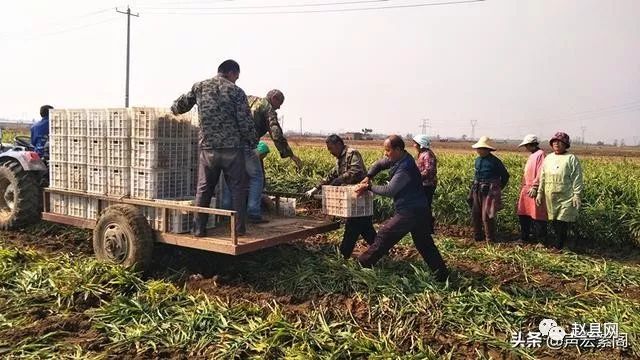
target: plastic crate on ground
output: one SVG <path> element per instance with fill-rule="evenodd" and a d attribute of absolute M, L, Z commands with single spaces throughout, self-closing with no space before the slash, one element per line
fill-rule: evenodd
<path fill-rule="evenodd" d="M 105 166 L 87 165 L 87 193 L 101 194 L 102 195 L 107 193 L 107 169 Z"/>
<path fill-rule="evenodd" d="M 106 166 L 107 152 L 107 140 L 104 138 L 98 138 L 89 137 L 87 140 L 87 165 L 93 165 Z"/>
<path fill-rule="evenodd" d="M 49 201 L 50 209 L 49 209 L 51 213 L 63 215 L 67 215 L 67 196 L 63 194 L 59 194 L 49 193 Z"/>
<path fill-rule="evenodd" d="M 63 109 L 50 109 L 49 112 L 49 128 L 50 136 L 58 135 L 63 136 L 67 136 L 68 134 L 67 130 L 68 120 L 67 111 Z"/>
<path fill-rule="evenodd" d="M 360 196 L 358 196 L 354 192 L 356 185 L 344 186 L 332 186 L 326 185 L 322 187 L 322 198 L 323 212 L 328 215 L 343 217 L 360 217 L 373 215 L 373 195 L 369 190 Z"/>
<path fill-rule="evenodd" d="M 107 137 L 114 138 L 127 138 L 131 136 L 131 113 L 130 109 L 124 108 L 111 108 L 107 110 L 108 118 L 106 130 L 107 134 Z"/>
<path fill-rule="evenodd" d="M 69 190 L 79 191 L 83 192 L 87 190 L 87 165 L 82 164 L 68 163 L 68 184 L 67 186 Z"/>
<path fill-rule="evenodd" d="M 51 161 L 49 164 L 49 187 L 55 189 L 59 189 L 63 190 L 67 189 L 68 185 L 68 164 L 65 162 L 57 162 Z"/>
<path fill-rule="evenodd" d="M 87 137 L 102 138 L 106 137 L 107 133 L 106 129 L 107 129 L 108 114 L 106 109 L 87 109 Z"/>
<path fill-rule="evenodd" d="M 121 197 L 130 195 L 130 178 L 131 172 L 130 168 L 126 167 L 107 167 L 107 195 Z"/>
<path fill-rule="evenodd" d="M 70 136 L 67 139 L 68 148 L 67 146 L 67 161 L 70 163 L 83 164 L 87 163 L 87 137 Z"/>
<path fill-rule="evenodd" d="M 49 140 L 50 147 L 49 154 L 50 161 L 65 162 L 68 160 L 68 140 L 66 136 L 60 135 L 50 135 Z"/>
<path fill-rule="evenodd" d="M 107 138 L 107 151 L 106 162 L 107 166 L 112 167 L 127 167 L 131 166 L 132 153 L 131 152 L 131 141 L 127 138 Z"/>
<path fill-rule="evenodd" d="M 278 211 L 278 215 L 288 217 L 296 217 L 296 198 L 279 198 Z M 270 199 L 275 202 L 275 197 L 270 195 Z"/>
<path fill-rule="evenodd" d="M 75 137 L 79 137 L 86 136 L 87 134 L 88 121 L 87 118 L 87 111 L 84 109 L 67 109 L 68 118 L 68 122 L 67 131 L 69 136 Z"/>
<path fill-rule="evenodd" d="M 146 108 L 134 107 L 132 110 L 132 137 L 139 139 L 158 139 L 163 138 L 186 139 L 191 137 L 191 115 L 184 114 L 176 116 L 171 113 L 170 109 L 164 108 Z"/>
<path fill-rule="evenodd" d="M 187 169 L 191 167 L 192 158 L 189 140 L 165 139 L 160 139 L 150 140 L 133 138 L 131 141 L 131 167 L 150 169 Z"/>
<path fill-rule="evenodd" d="M 190 197 L 194 195 L 195 189 L 190 188 L 191 182 L 191 173 L 187 170 L 167 170 L 151 169 L 131 168 L 131 198 L 152 199 L 158 198 L 171 199 Z"/>
<path fill-rule="evenodd" d="M 86 218 L 87 214 L 87 199 L 84 197 L 70 195 L 67 198 L 67 215 L 80 218 Z"/>

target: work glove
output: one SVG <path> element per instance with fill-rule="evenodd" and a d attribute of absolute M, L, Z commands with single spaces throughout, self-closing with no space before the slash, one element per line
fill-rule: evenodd
<path fill-rule="evenodd" d="M 313 197 L 318 190 L 318 189 L 319 188 L 315 187 L 305 192 L 305 197 L 309 198 Z"/>
<path fill-rule="evenodd" d="M 572 203 L 575 208 L 579 210 L 581 206 L 581 200 L 579 196 L 578 195 L 574 195 L 572 199 Z"/>
<path fill-rule="evenodd" d="M 530 198 L 536 198 L 537 194 L 537 189 L 538 188 L 532 187 L 527 193 Z"/>

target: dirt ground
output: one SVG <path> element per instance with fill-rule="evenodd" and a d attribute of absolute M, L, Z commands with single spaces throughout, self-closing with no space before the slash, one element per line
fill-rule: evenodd
<path fill-rule="evenodd" d="M 311 295 L 300 295 L 283 292 L 259 282 L 247 275 L 238 263 L 267 257 L 278 250 L 268 249 L 239 257 L 235 257 L 164 245 L 157 245 L 154 255 L 154 266 L 148 274 L 149 278 L 167 279 L 193 293 L 202 292 L 231 303 L 248 301 L 255 304 L 266 306 L 276 301 L 282 308 L 285 315 L 293 319 L 319 305 L 323 305 L 340 313 L 350 313 L 362 328 L 377 326 L 367 304 L 357 299 L 343 294 Z M 500 262 L 480 264 L 471 261 L 450 259 L 447 264 L 455 271 L 480 282 L 506 289 L 513 283 L 522 288 L 549 289 L 564 293 L 578 295 L 586 291 L 587 285 L 583 280 L 570 280 L 542 271 L 535 271 L 525 275 L 511 264 Z M 30 326 L 0 333 L 0 338 L 12 344 L 27 336 L 39 336 L 56 330 L 63 341 L 77 344 L 88 350 L 100 352 L 107 351 L 109 340 L 90 326 L 90 319 L 82 313 L 72 313 L 65 317 L 49 315 L 46 309 L 36 309 L 28 315 L 34 320 Z M 54 254 L 64 252 L 91 255 L 91 232 L 48 223 L 43 224 L 24 232 L 0 232 L 0 243 L 25 248 L 33 248 L 46 253 Z M 430 337 L 434 347 L 445 353 L 455 347 L 460 352 L 475 358 L 477 349 L 498 359 L 513 358 L 508 354 L 501 354 L 487 348 L 485 344 L 456 344 L 454 334 L 444 334 L 428 335 L 432 324 L 416 324 L 424 329 L 425 336 Z M 283 246 L 311 255 L 318 250 L 327 250 L 335 246 L 323 234 Z M 460 244 L 479 247 L 485 245 L 468 240 L 469 229 L 462 227 L 438 228 L 438 235 L 457 237 Z M 632 263 L 640 264 L 640 253 L 627 251 L 607 252 L 593 250 L 598 257 L 603 256 Z M 420 258 L 417 251 L 410 246 L 393 249 L 389 255 L 392 261 Z M 116 354 L 121 358 L 184 358 L 178 353 L 144 354 Z M 629 298 L 640 299 L 640 288 L 617 289 Z M 595 358 L 590 356 L 584 357 L 574 352 L 562 353 L 564 359 Z M 354 254 L 360 253 L 365 248 L 359 244 Z M 608 354 L 606 358 L 617 358 L 621 354 Z M 516 246 L 516 243 L 507 242 L 504 246 Z M 517 244 L 517 246 L 536 246 L 532 245 Z"/>

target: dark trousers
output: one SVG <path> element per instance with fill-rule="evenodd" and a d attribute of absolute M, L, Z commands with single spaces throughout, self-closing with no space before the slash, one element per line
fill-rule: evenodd
<path fill-rule="evenodd" d="M 472 222 L 474 235 L 474 239 L 477 241 L 487 240 L 487 241 L 491 242 L 495 241 L 496 237 L 497 227 L 496 222 L 496 218 L 488 218 L 488 216 L 483 216 L 482 201 L 482 197 L 479 195 L 473 199 L 472 212 Z"/>
<path fill-rule="evenodd" d="M 247 191 L 247 177 L 245 167 L 244 154 L 242 149 L 219 149 L 217 150 L 200 150 L 199 159 L 198 178 L 198 182 L 195 201 L 197 206 L 205 207 L 209 207 L 213 194 L 221 173 L 223 174 L 227 185 L 231 188 L 233 206 L 233 210 L 237 212 L 236 232 L 243 235 L 246 231 Z M 208 214 L 197 214 L 196 219 L 196 226 L 206 226 Z"/>
<path fill-rule="evenodd" d="M 438 278 L 446 277 L 448 271 L 446 265 L 429 232 L 430 226 L 426 220 L 427 216 L 427 208 L 419 208 L 396 211 L 395 215 L 382 226 L 378 232 L 373 243 L 358 259 L 362 266 L 369 267 L 373 265 L 407 234 L 411 233 L 414 244 L 420 254 L 431 270 L 435 273 Z"/>
<path fill-rule="evenodd" d="M 519 217 L 521 232 L 520 239 L 523 241 L 530 241 L 532 232 L 532 229 L 535 236 L 538 241 L 545 241 L 547 234 L 547 222 L 545 221 L 535 220 L 529 216 L 523 215 L 519 215 Z"/>
<path fill-rule="evenodd" d="M 362 217 L 346 218 L 345 229 L 343 236 L 342 242 L 339 249 L 341 254 L 346 258 L 350 257 L 352 253 L 359 236 L 362 236 L 365 241 L 370 245 L 373 244 L 376 236 L 376 231 L 374 228 L 371 215 L 366 217 Z"/>
<path fill-rule="evenodd" d="M 425 186 L 423 185 L 424 192 L 427 199 L 427 204 L 429 208 L 428 210 L 428 214 L 427 215 L 431 225 L 431 234 L 434 234 L 435 224 L 435 219 L 433 215 L 433 206 L 432 206 L 434 194 L 435 194 L 436 186 Z"/>
<path fill-rule="evenodd" d="M 556 238 L 556 241 L 552 245 L 558 249 L 562 248 L 567 240 L 568 234 L 569 223 L 564 221 L 557 220 L 553 220 L 552 223 Z"/>

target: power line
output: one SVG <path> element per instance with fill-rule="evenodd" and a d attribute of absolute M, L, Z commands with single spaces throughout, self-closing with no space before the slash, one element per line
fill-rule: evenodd
<path fill-rule="evenodd" d="M 338 9 L 327 9 L 284 11 L 264 11 L 242 12 L 159 12 L 153 11 L 149 12 L 145 12 L 146 14 L 165 15 L 260 15 L 283 14 L 323 13 L 336 13 L 345 12 L 370 11 L 392 9 L 399 9 L 414 8 L 432 6 L 453 5 L 474 3 L 486 1 L 484 0 L 462 0 L 458 1 L 451 1 L 432 3 L 417 4 L 397 5 L 370 7 L 348 8 Z M 197 10 L 197 8 L 192 9 Z"/>
<path fill-rule="evenodd" d="M 116 21 L 118 19 L 115 17 L 110 17 L 110 18 L 100 21 L 82 25 L 80 26 L 74 26 L 64 29 L 56 31 L 37 34 L 38 35 L 31 35 L 12 37 L 15 41 L 16 39 L 23 40 L 31 40 L 36 39 L 40 37 L 44 37 L 66 33 L 75 31 L 99 25 Z"/>
<path fill-rule="evenodd" d="M 360 0 L 358 1 L 342 1 L 338 2 L 316 3 L 294 4 L 270 5 L 235 6 L 218 7 L 142 7 L 139 9 L 168 10 L 226 10 L 249 9 L 257 9 L 280 8 L 293 8 L 316 7 L 328 6 L 361 4 L 366 3 L 375 3 L 393 1 L 391 0 Z"/>
<path fill-rule="evenodd" d="M 114 8 L 104 8 L 97 10 L 91 11 L 86 13 L 78 14 L 63 18 L 46 20 L 44 22 L 40 22 L 35 26 L 26 27 L 14 32 L 10 32 L 0 33 L 0 37 L 10 36 L 18 34 L 24 36 L 26 30 L 32 30 L 31 33 L 35 34 L 41 32 L 38 30 L 41 26 L 43 31 L 51 30 L 52 27 L 58 27 L 69 24 L 71 20 L 74 20 L 80 18 L 86 18 L 91 17 L 105 13 L 113 9 Z"/>

